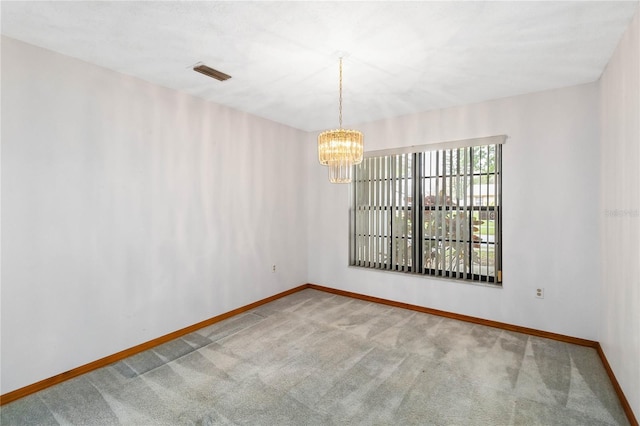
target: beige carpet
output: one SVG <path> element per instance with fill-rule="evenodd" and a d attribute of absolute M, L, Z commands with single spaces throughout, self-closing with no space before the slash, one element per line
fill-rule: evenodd
<path fill-rule="evenodd" d="M 595 350 L 574 345 L 386 306 L 307 289 L 135 356 L 1 407 L 1 425 L 214 425 L 410 425 L 620 425 L 629 424 Z"/>

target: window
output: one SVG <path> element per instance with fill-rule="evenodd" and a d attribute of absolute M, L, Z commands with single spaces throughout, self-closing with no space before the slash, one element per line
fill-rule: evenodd
<path fill-rule="evenodd" d="M 350 264 L 354 266 L 499 284 L 502 280 L 501 261 L 501 150 L 506 136 L 492 137 L 387 151 L 366 153 L 363 162 L 355 168 L 353 184 L 353 207 L 351 213 L 351 229 Z"/>

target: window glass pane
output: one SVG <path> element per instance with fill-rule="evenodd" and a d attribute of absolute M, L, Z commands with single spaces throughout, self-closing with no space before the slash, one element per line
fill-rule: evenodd
<path fill-rule="evenodd" d="M 390 155 L 376 158 L 366 158 L 356 170 L 354 205 L 353 264 L 399 271 L 475 280 L 494 281 L 500 266 L 500 223 L 499 219 L 500 199 L 500 145 L 493 145 Z M 419 229 L 414 229 L 414 223 L 421 223 Z"/>
<path fill-rule="evenodd" d="M 412 226 L 411 209 L 396 209 L 394 212 L 392 227 L 394 229 L 393 234 L 393 253 L 395 261 L 394 266 L 411 266 L 412 250 L 411 240 L 412 238 Z"/>
<path fill-rule="evenodd" d="M 440 269 L 444 271 L 469 272 L 469 221 L 470 217 L 466 211 L 457 209 L 453 210 L 432 210 L 425 206 L 424 216 L 424 244 L 423 248 L 424 268 Z"/>

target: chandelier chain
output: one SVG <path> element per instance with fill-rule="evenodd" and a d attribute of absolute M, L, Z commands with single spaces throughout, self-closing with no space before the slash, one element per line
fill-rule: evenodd
<path fill-rule="evenodd" d="M 340 64 L 339 69 L 339 128 L 342 129 L 342 57 L 340 57 L 339 64 Z"/>

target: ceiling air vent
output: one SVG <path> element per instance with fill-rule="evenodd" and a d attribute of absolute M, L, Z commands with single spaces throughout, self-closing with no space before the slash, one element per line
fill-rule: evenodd
<path fill-rule="evenodd" d="M 230 80 L 231 76 L 202 64 L 200 65 L 194 66 L 193 70 L 220 81 Z"/>

